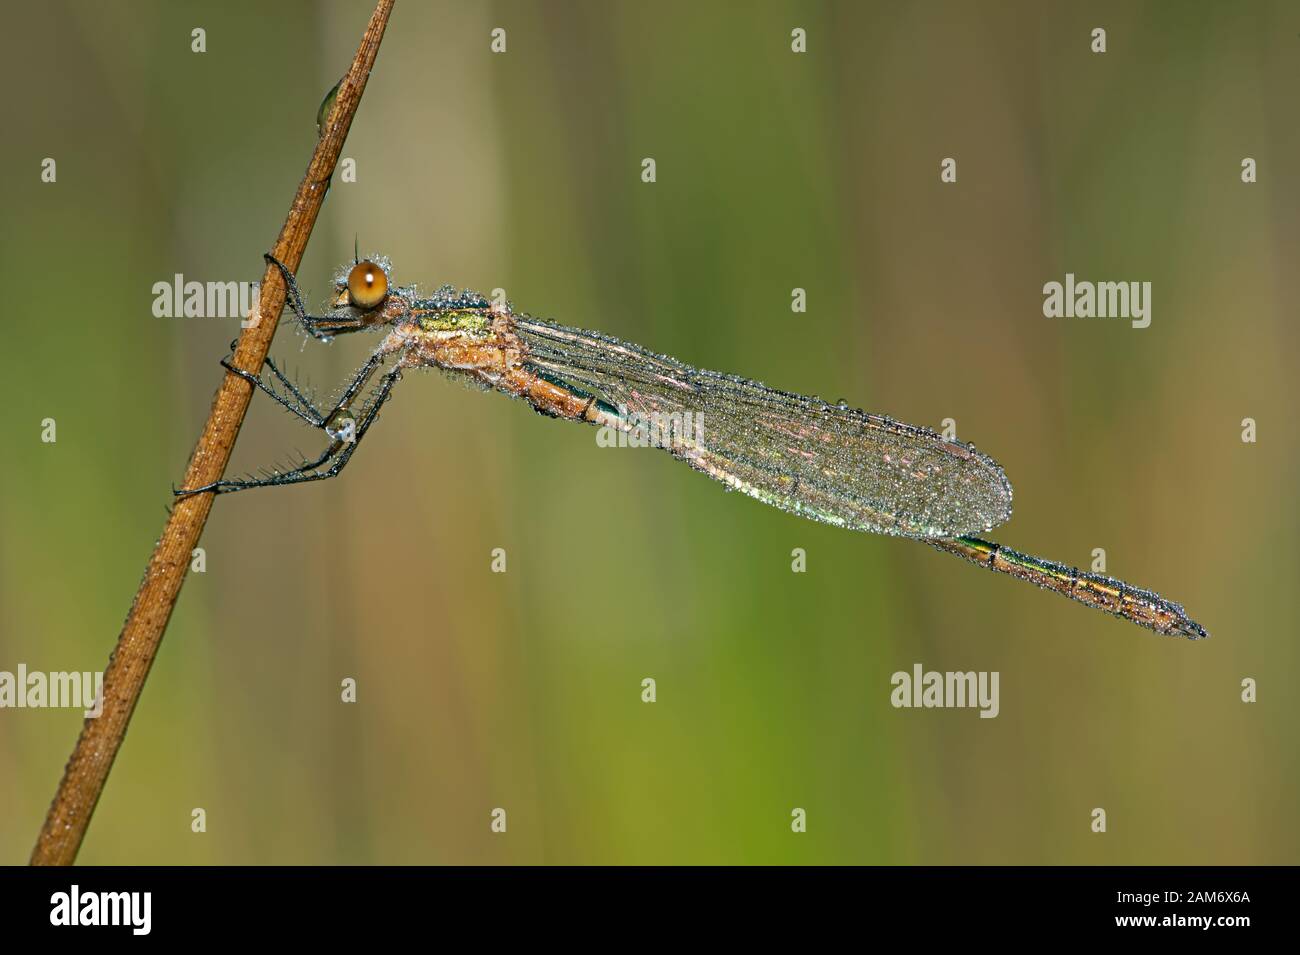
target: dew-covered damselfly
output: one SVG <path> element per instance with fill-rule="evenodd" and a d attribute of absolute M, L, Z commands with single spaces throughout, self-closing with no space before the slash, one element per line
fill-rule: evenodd
<path fill-rule="evenodd" d="M 383 338 L 328 411 L 320 409 L 268 358 L 269 376 L 252 374 L 223 363 L 331 440 L 322 455 L 291 469 L 176 492 L 180 494 L 223 492 L 320 480 L 339 474 L 363 439 L 405 369 L 432 367 L 522 400 L 544 415 L 643 434 L 647 422 L 693 420 L 693 428 L 667 428 L 669 440 L 655 442 L 686 463 L 731 488 L 791 513 L 842 527 L 916 539 L 981 566 L 1021 579 L 1164 634 L 1198 638 L 1208 635 L 1178 604 L 1119 580 L 1024 554 L 973 535 L 990 530 L 1011 516 L 1012 488 L 1000 466 L 973 446 L 926 429 L 816 398 L 774 390 L 754 380 L 703 370 L 600 333 L 567 327 L 515 313 L 508 303 L 444 286 L 425 298 L 414 288 L 393 285 L 391 263 L 381 255 L 347 264 L 337 272 L 331 310 L 321 317 L 307 314 L 293 274 L 268 255 L 284 276 L 288 305 L 309 334 L 318 339 L 369 329 Z"/>

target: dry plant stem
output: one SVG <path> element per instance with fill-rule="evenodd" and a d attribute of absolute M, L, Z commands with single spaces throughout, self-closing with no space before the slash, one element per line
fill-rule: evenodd
<path fill-rule="evenodd" d="M 149 672 L 213 502 L 212 492 L 177 499 L 147 566 L 142 581 L 104 675 L 102 715 L 85 721 L 31 856 L 31 864 L 55 865 L 73 863 Z M 316 148 L 272 253 L 292 270 L 297 269 L 367 81 L 395 0 L 379 0 L 318 140 Z M 226 373 L 184 476 L 184 488 L 205 485 L 222 478 L 251 398 L 252 386 L 237 375 Z M 279 271 L 268 264 L 261 283 L 258 321 L 241 332 L 232 363 L 250 372 L 260 372 L 285 302 L 285 288 Z"/>

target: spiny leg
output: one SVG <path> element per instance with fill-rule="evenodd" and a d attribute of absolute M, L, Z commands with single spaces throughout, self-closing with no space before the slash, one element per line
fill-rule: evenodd
<path fill-rule="evenodd" d="M 381 349 L 375 352 L 363 365 L 353 380 L 345 390 L 330 416 L 348 406 L 356 395 L 365 385 L 376 369 L 390 356 L 391 352 L 386 352 Z"/>
<path fill-rule="evenodd" d="M 394 385 L 401 377 L 400 366 L 382 376 L 379 387 L 351 441 L 336 439 L 324 453 L 314 462 L 306 463 L 298 468 L 261 479 L 225 480 L 197 489 L 176 492 L 182 494 L 192 494 L 210 490 L 216 493 L 225 493 L 259 487 L 278 486 L 324 480 L 337 476 L 343 469 L 378 415 L 381 407 L 388 399 Z M 337 454 L 331 465 L 323 471 L 318 469 Z"/>
<path fill-rule="evenodd" d="M 294 399 L 298 402 L 297 406 L 291 403 L 281 394 L 265 382 L 261 376 L 247 371 L 234 365 L 232 360 L 238 344 L 237 339 L 230 343 L 230 354 L 220 361 L 221 366 L 231 373 L 251 383 L 255 388 L 264 392 L 292 413 L 314 427 L 321 428 L 326 419 L 312 401 L 277 367 L 272 359 L 268 356 L 262 361 L 288 390 Z"/>
<path fill-rule="evenodd" d="M 346 442 L 336 439 L 314 462 L 305 462 L 297 468 L 288 471 L 276 473 L 264 478 L 249 478 L 233 480 L 222 480 L 193 490 L 185 489 L 174 492 L 180 496 L 184 496 L 211 491 L 218 494 L 235 492 L 240 490 L 294 483 L 303 481 L 320 479 L 321 474 L 316 471 L 344 447 Z"/>
<path fill-rule="evenodd" d="M 324 421 L 325 417 L 316 407 L 313 401 L 305 395 L 296 383 L 285 375 L 276 365 L 272 359 L 268 356 L 265 363 L 278 380 L 284 385 L 295 399 L 317 419 L 317 425 Z"/>
<path fill-rule="evenodd" d="M 385 353 L 377 352 L 366 363 L 340 398 L 334 409 L 328 414 L 323 414 L 275 364 L 269 356 L 265 359 L 265 364 L 299 404 L 298 408 L 257 376 L 232 366 L 227 359 L 222 362 L 224 367 L 251 382 L 291 412 L 314 426 L 329 432 L 328 424 L 334 416 L 347 407 L 385 357 Z M 273 255 L 266 253 L 263 258 L 279 270 L 286 287 L 286 302 L 306 330 L 319 340 L 328 341 L 331 335 L 320 330 L 319 326 L 325 319 L 307 314 L 294 274 Z M 354 328 L 333 328 L 335 334 L 360 329 L 363 325 L 359 321 Z"/>
<path fill-rule="evenodd" d="M 264 364 L 287 391 L 297 405 L 287 399 L 284 395 L 266 383 L 261 377 L 234 366 L 229 356 L 221 361 L 222 367 L 248 381 L 275 400 L 293 414 L 315 427 L 322 428 L 330 417 L 318 409 L 313 401 L 305 395 L 296 383 L 281 371 L 269 355 L 264 360 Z M 294 312 L 308 321 L 304 324 L 315 335 L 315 330 L 310 327 L 310 322 L 315 320 L 301 311 L 301 303 L 297 302 Z M 358 385 L 354 381 L 351 392 L 354 396 Z M 285 268 L 277 261 L 272 259 L 279 268 Z M 231 343 L 232 354 L 236 343 Z M 298 294 L 295 286 L 293 293 Z"/>
<path fill-rule="evenodd" d="M 298 318 L 303 328 L 316 339 L 323 341 L 328 341 L 330 336 L 319 331 L 314 325 L 303 304 L 301 295 L 297 285 L 295 276 L 283 263 L 269 253 L 265 253 L 264 258 L 267 262 L 274 265 L 280 272 L 286 287 L 286 303 Z"/>
<path fill-rule="evenodd" d="M 388 355 L 381 351 L 371 356 L 357 373 L 329 414 L 323 416 L 313 408 L 314 420 L 293 407 L 287 400 L 263 383 L 259 377 L 230 366 L 231 370 L 255 384 L 297 415 L 326 433 L 333 441 L 319 457 L 290 470 L 263 478 L 250 478 L 235 480 L 221 480 L 193 489 L 173 489 L 174 495 L 183 496 L 206 492 L 225 493 L 258 487 L 275 486 L 335 476 L 350 457 L 362 436 L 377 416 L 379 408 L 387 399 L 394 383 L 400 378 L 400 365 L 382 377 L 381 384 L 360 425 L 352 418 L 353 432 L 350 440 L 340 436 L 344 429 L 336 426 L 340 418 L 349 408 L 350 404 Z M 327 472 L 312 474 L 336 454 L 341 456 Z"/>
<path fill-rule="evenodd" d="M 367 327 L 366 322 L 359 316 L 336 312 L 326 316 L 315 316 L 307 314 L 295 277 L 286 266 L 273 256 L 266 254 L 264 258 L 279 269 L 286 287 L 286 304 L 293 312 L 304 329 L 317 340 L 329 342 L 334 336 L 357 332 Z"/>
<path fill-rule="evenodd" d="M 401 378 L 401 366 L 385 374 L 380 380 L 380 385 L 372 401 L 368 406 L 360 424 L 356 426 L 355 433 L 351 442 L 343 442 L 345 446 L 337 459 L 326 471 L 314 476 L 308 476 L 292 481 L 277 483 L 297 483 L 297 480 L 319 480 L 337 476 L 345 466 L 371 425 L 377 418 L 381 408 L 390 396 L 393 387 Z"/>
<path fill-rule="evenodd" d="M 285 377 L 269 357 L 264 361 L 278 379 L 288 387 L 297 404 L 287 398 L 264 381 L 261 376 L 246 371 L 232 364 L 229 358 L 222 359 L 220 364 L 230 372 L 253 384 L 255 388 L 262 391 L 294 415 L 316 428 L 323 428 L 326 419 L 314 405 L 296 386 Z"/>

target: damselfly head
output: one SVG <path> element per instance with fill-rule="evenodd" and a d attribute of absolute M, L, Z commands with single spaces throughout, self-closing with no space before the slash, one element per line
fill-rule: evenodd
<path fill-rule="evenodd" d="M 306 315 L 299 305 L 295 310 L 306 331 L 317 339 L 328 340 L 337 335 L 390 325 L 409 310 L 409 290 L 399 288 L 392 284 L 391 262 L 386 256 L 372 255 L 367 258 L 345 264 L 336 271 L 333 281 L 335 295 L 329 302 L 330 312 L 322 316 Z"/>
<path fill-rule="evenodd" d="M 347 273 L 343 281 L 336 286 L 337 296 L 333 304 L 337 307 L 350 306 L 364 310 L 371 310 L 382 304 L 388 295 L 389 285 L 387 271 L 377 263 L 367 259 L 356 263 Z"/>

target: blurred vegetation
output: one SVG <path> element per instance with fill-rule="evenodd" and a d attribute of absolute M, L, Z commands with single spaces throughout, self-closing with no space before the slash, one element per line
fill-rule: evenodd
<path fill-rule="evenodd" d="M 400 3 L 347 148 L 359 181 L 335 182 L 300 276 L 315 301 L 355 241 L 393 256 L 400 281 L 502 289 L 524 311 L 618 335 L 691 362 L 936 426 L 944 419 L 1003 464 L 1017 489 L 1016 514 L 998 540 L 1083 567 L 1104 547 L 1109 571 L 1181 601 L 1215 636 L 1197 645 L 1162 639 L 901 540 L 835 531 L 727 494 L 656 451 L 600 451 L 593 430 L 540 419 L 523 406 L 430 376 L 410 376 L 341 480 L 219 499 L 205 537 L 207 572 L 190 577 L 81 855 L 82 863 L 1296 862 L 1297 704 L 1277 683 L 1296 667 L 1297 483 L 1294 274 L 1298 253 L 1294 71 L 1300 12 L 1293 4 L 592 3 Z M 14 97 L 1 162 L 0 277 L 11 296 L 3 398 L 12 427 L 0 474 L 0 669 L 101 669 L 213 393 L 236 320 L 153 318 L 154 281 L 256 279 L 310 151 L 316 107 L 352 55 L 368 4 L 78 3 L 30 6 L 27 37 L 0 64 Z M 0 862 L 24 861 L 80 724 L 73 710 L 0 711 Z M 932 669 L 1001 671 L 1001 716 L 891 709 L 889 674 L 918 662 Z M 1154 282 L 1153 325 L 1043 319 L 1041 287 L 1065 275 Z M 258 401 L 236 452 L 236 471 L 316 448 L 315 437 Z M 371 343 L 306 344 L 286 325 L 272 350 L 328 393 Z M 1089 833 L 1092 807 L 1108 809 L 1110 833 Z M 1243 677 L 1260 680 L 1259 703 L 1238 701 Z M 1108 53 L 1089 53 L 1089 30 L 1108 29 Z M 1259 183 L 1239 182 L 1243 156 L 1259 160 Z M 939 160 L 957 158 L 958 183 L 940 184 Z M 357 704 L 338 702 L 344 677 L 359 681 Z M 1241 443 L 1242 418 L 1258 419 L 1259 443 Z M 496 806 L 510 813 L 506 836 L 488 830 Z M 789 832 L 794 806 L 808 810 L 807 834 Z M 207 810 L 208 833 L 190 833 L 192 808 Z M 791 314 L 792 288 L 807 289 L 808 312 Z M 808 551 L 808 573 L 790 573 L 792 549 Z M 58 443 L 39 442 L 39 421 L 53 417 Z M 507 53 L 489 52 L 492 28 L 507 30 Z M 57 183 L 39 181 L 42 158 L 57 159 Z M 792 28 L 807 30 L 808 53 L 790 52 Z M 658 702 L 640 702 L 643 678 L 657 679 Z M 642 158 L 656 158 L 657 182 L 640 182 Z M 496 547 L 508 553 L 507 574 L 488 570 Z M 206 30 L 206 53 L 190 52 L 193 28 Z"/>

